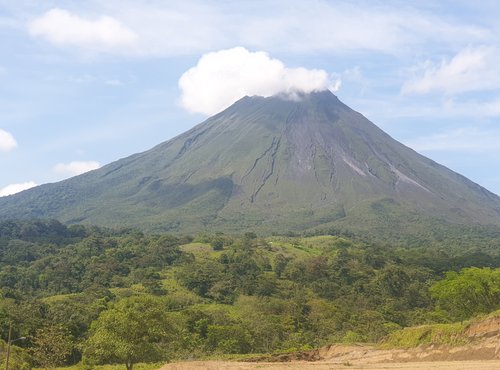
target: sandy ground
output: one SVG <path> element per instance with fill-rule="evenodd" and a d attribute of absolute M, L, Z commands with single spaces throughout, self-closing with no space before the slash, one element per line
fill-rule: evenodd
<path fill-rule="evenodd" d="M 267 358 L 261 358 L 262 362 L 197 361 L 166 364 L 159 370 L 227 370 L 231 369 L 242 370 L 264 369 L 273 370 L 338 370 L 342 369 L 365 370 L 500 370 L 500 317 L 495 316 L 478 323 L 472 324 L 467 330 L 467 336 L 475 340 L 467 344 L 460 346 L 436 345 L 424 345 L 409 349 L 381 349 L 370 345 L 362 344 L 345 345 L 341 344 L 334 344 L 315 350 L 274 356 L 272 359 L 277 362 L 264 362 L 271 360 Z"/>
<path fill-rule="evenodd" d="M 326 361 L 310 362 L 270 363 L 221 362 L 217 361 L 209 361 L 174 363 L 165 365 L 161 370 L 225 370 L 233 369 L 240 370 L 266 369 L 271 370 L 338 370 L 342 369 L 365 370 L 500 370 L 500 360 L 486 360 L 484 361 L 446 361 L 424 362 L 391 363 L 377 364 L 370 364 L 342 363 Z"/>

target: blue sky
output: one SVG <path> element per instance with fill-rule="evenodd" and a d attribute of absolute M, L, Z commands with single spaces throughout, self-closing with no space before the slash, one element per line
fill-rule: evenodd
<path fill-rule="evenodd" d="M 330 87 L 347 104 L 362 113 L 396 139 L 500 195 L 500 5 L 495 1 L 408 1 L 260 1 L 200 1 L 121 0 L 53 1 L 0 0 L 0 196 L 31 185 L 57 181 L 149 148 L 186 130 L 245 94 L 269 94 Z"/>

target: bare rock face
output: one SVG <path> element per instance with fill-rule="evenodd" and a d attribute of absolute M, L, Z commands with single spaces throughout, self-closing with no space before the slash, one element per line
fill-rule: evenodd
<path fill-rule="evenodd" d="M 389 238 L 415 235 L 432 225 L 440 234 L 441 227 L 485 227 L 497 229 L 500 224 L 500 198 L 460 175 L 424 157 L 393 139 L 360 114 L 343 104 L 329 90 L 303 95 L 291 101 L 281 97 L 245 97 L 223 111 L 183 134 L 146 151 L 112 163 L 100 169 L 57 183 L 40 186 L 12 196 L 0 198 L 0 218 L 20 218 L 49 217 L 72 223 L 80 222 L 114 226 L 129 226 L 151 231 L 170 231 L 193 232 L 203 229 L 238 232 L 250 229 L 265 233 L 331 228 L 356 232 L 368 232 Z"/>
<path fill-rule="evenodd" d="M 499 346 L 500 346 L 500 315 L 496 315 L 481 321 L 473 323 L 468 326 L 465 331 L 465 335 L 470 338 L 484 338 L 493 337 L 497 336 Z"/>

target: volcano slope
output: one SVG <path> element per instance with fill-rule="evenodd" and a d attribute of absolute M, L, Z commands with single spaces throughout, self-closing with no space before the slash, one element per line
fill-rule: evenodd
<path fill-rule="evenodd" d="M 498 233 L 500 222 L 500 198 L 475 183 L 421 155 L 393 139 L 364 117 L 341 102 L 329 90 L 297 96 L 293 101 L 282 96 L 264 97 L 244 97 L 225 110 L 186 132 L 147 151 L 119 160 L 94 171 L 56 183 L 43 185 L 12 196 L 0 198 L 0 218 L 56 218 L 64 222 L 134 227 L 149 231 L 195 232 L 202 230 L 233 232 L 252 230 L 265 234 L 319 230 L 337 230 L 368 233 L 383 240 L 439 238 L 462 231 L 470 235 L 477 230 Z"/>

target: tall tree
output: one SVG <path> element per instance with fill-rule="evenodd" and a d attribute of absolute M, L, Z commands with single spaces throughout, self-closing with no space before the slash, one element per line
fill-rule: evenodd
<path fill-rule="evenodd" d="M 164 349 L 168 343 L 170 335 L 171 327 L 166 316 L 166 308 L 161 299 L 149 296 L 137 296 L 123 299 L 111 308 L 101 313 L 99 317 L 91 324 L 91 335 L 87 343 L 84 354 L 86 361 L 93 363 L 124 363 L 127 370 L 132 370 L 133 365 L 138 362 L 157 361 L 164 360 Z"/>
<path fill-rule="evenodd" d="M 68 330 L 60 326 L 48 326 L 38 330 L 33 340 L 34 347 L 30 350 L 36 362 L 42 367 L 46 369 L 49 369 L 64 365 L 71 354 L 73 350 L 74 346 L 73 340 Z"/>

